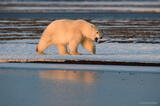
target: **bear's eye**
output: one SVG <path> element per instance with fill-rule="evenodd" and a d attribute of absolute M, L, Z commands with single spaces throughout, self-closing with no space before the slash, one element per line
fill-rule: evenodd
<path fill-rule="evenodd" d="M 98 35 L 98 32 L 97 33 Z"/>

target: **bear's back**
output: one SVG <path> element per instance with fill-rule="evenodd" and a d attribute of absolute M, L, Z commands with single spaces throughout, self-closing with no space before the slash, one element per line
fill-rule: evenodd
<path fill-rule="evenodd" d="M 90 24 L 84 20 L 80 19 L 75 20 L 65 19 L 59 19 L 61 20 L 56 20 L 51 23 L 53 25 L 57 27 L 60 26 L 62 29 L 63 25 L 65 28 L 66 26 L 69 27 L 73 27 L 82 26 L 84 24 Z"/>
<path fill-rule="evenodd" d="M 56 20 L 51 23 L 51 25 L 50 23 L 46 29 L 46 31 L 52 33 L 53 34 L 54 33 L 59 34 L 57 33 L 62 34 L 69 32 L 75 31 L 76 32 L 82 30 L 80 29 L 87 27 L 85 26 L 90 24 L 84 20 L 79 19 L 77 20 L 63 19 L 59 19 L 61 20 Z"/>
<path fill-rule="evenodd" d="M 44 34 L 44 36 L 48 35 L 46 36 L 51 36 L 52 42 L 56 43 L 54 44 L 60 43 L 60 42 L 64 44 L 69 43 L 67 42 L 73 38 L 82 39 L 78 36 L 81 35 L 81 27 L 82 29 L 85 22 L 86 24 L 86 21 L 82 20 L 72 20 L 66 19 L 62 19 L 60 20 L 56 20 L 54 21 L 49 25 L 48 26 L 44 32 L 43 36 Z"/>

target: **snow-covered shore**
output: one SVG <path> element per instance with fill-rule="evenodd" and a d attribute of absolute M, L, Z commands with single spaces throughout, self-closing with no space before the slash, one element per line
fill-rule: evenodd
<path fill-rule="evenodd" d="M 96 49 L 97 47 L 96 54 L 97 55 L 92 55 L 80 46 L 79 52 L 80 52 L 84 55 L 74 56 L 71 55 L 67 56 L 62 56 L 58 54 L 58 48 L 57 50 L 56 46 L 52 46 L 45 51 L 46 54 L 44 55 L 38 55 L 35 50 L 36 49 L 36 45 L 34 44 L 1 44 L 0 49 L 0 62 L 39 62 L 43 63 L 48 62 L 53 62 L 57 63 L 61 62 L 64 63 L 67 61 L 72 61 L 73 63 L 77 61 L 85 61 L 96 62 L 100 61 L 105 62 L 125 62 L 134 63 L 132 62 L 141 63 L 160 63 L 160 45 L 158 44 L 145 44 L 141 43 L 137 44 L 130 43 L 132 44 L 111 43 L 102 43 L 100 44 L 96 44 Z"/>

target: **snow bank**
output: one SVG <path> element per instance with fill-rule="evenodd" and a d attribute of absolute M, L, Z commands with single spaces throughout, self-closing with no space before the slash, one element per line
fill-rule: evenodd
<path fill-rule="evenodd" d="M 86 61 L 113 62 L 127 62 L 146 63 L 160 63 L 160 45 L 158 44 L 145 44 L 141 43 L 137 44 L 131 43 L 131 44 L 111 43 L 106 43 L 96 44 L 96 55 L 92 55 L 81 47 L 80 45 L 79 49 L 79 53 L 80 52 L 84 55 L 76 56 L 71 55 L 67 56 L 62 56 L 58 54 L 58 48 L 57 50 L 56 46 L 52 46 L 45 51 L 46 54 L 44 55 L 38 55 L 36 52 L 36 45 L 34 44 L 28 44 L 26 43 L 22 44 L 16 43 L 18 44 L 7 43 L 5 44 L 1 44 L 0 47 L 0 62 L 54 62 L 77 61 Z"/>

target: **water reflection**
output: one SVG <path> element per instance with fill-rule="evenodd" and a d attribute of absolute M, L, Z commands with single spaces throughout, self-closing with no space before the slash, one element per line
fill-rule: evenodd
<path fill-rule="evenodd" d="M 49 71 L 40 71 L 39 74 L 40 78 L 46 79 L 49 80 L 65 80 L 77 82 L 83 82 L 89 84 L 94 83 L 99 74 L 98 73 L 98 72 L 82 71 L 70 71 L 66 70 L 68 71 L 64 70 L 51 70 Z"/>
<path fill-rule="evenodd" d="M 32 64 L 19 64 L 13 63 L 15 64 L 9 63 L 10 64 L 3 63 L 5 64 L 1 64 L 0 71 L 0 95 L 1 93 L 0 100 L 0 106 L 108 106 L 140 106 L 144 105 L 151 106 L 160 106 L 159 98 L 160 86 L 159 81 L 160 83 L 160 74 L 152 72 L 147 72 L 147 70 L 157 70 L 160 68 L 152 67 L 146 67 L 124 66 L 107 66 L 98 65 L 100 66 L 86 65 L 73 65 L 65 65 L 53 66 L 53 64 L 36 64 L 38 65 Z M 100 70 L 100 67 L 107 68 L 104 71 Z M 134 68 L 134 74 L 131 73 L 131 68 Z M 95 66 L 97 70 L 95 72 Z M 123 71 L 117 71 L 121 69 Z M 60 70 L 53 70 L 58 69 Z"/>

